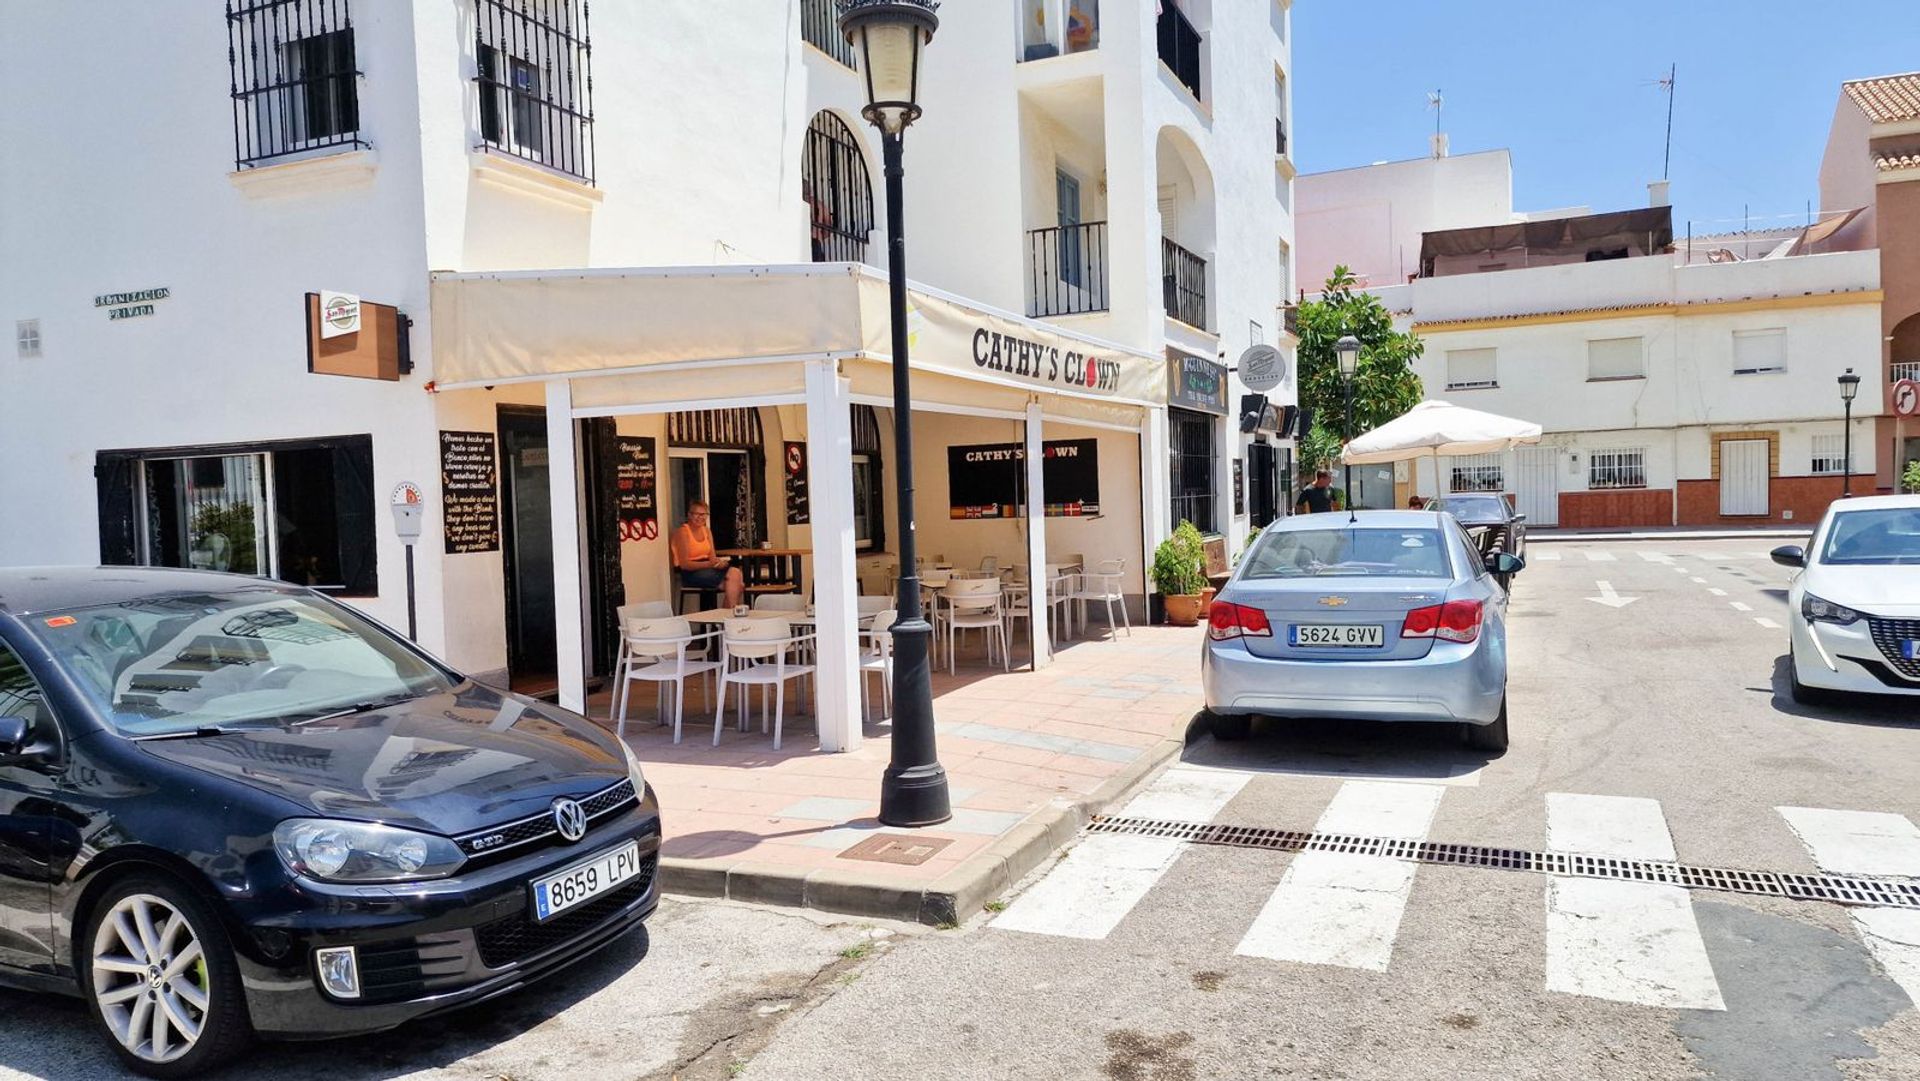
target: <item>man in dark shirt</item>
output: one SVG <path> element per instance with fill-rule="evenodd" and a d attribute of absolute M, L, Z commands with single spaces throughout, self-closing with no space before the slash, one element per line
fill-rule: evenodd
<path fill-rule="evenodd" d="M 1322 470 L 1317 473 L 1313 484 L 1302 489 L 1296 503 L 1295 513 L 1325 513 L 1340 509 L 1339 502 L 1331 488 L 1332 476 L 1330 471 Z"/>

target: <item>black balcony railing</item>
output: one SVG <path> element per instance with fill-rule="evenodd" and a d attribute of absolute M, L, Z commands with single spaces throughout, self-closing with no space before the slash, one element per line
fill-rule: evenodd
<path fill-rule="evenodd" d="M 1276 118 L 1276 156 L 1285 156 L 1288 152 L 1287 148 L 1288 142 L 1284 119 Z"/>
<path fill-rule="evenodd" d="M 477 109 L 482 145 L 593 183 L 594 167 L 591 53 L 587 0 L 475 0 L 475 33 Z"/>
<path fill-rule="evenodd" d="M 803 40 L 849 68 L 856 67 L 855 52 L 839 31 L 837 23 L 837 5 L 835 0 L 801 0 L 800 8 Z"/>
<path fill-rule="evenodd" d="M 1205 330 L 1207 325 L 1206 262 L 1170 239 L 1163 238 L 1163 302 L 1167 315 L 1197 329 Z"/>
<path fill-rule="evenodd" d="M 1286 304 L 1281 307 L 1281 317 L 1283 332 L 1298 338 L 1298 313 L 1299 309 L 1297 304 Z"/>
<path fill-rule="evenodd" d="M 1157 25 L 1159 58 L 1169 67 L 1181 83 L 1186 86 L 1196 99 L 1201 99 L 1200 35 L 1173 0 L 1164 0 Z"/>
<path fill-rule="evenodd" d="M 1107 222 L 1100 221 L 1032 230 L 1028 234 L 1028 259 L 1031 286 L 1029 316 L 1055 316 L 1107 310 Z"/>

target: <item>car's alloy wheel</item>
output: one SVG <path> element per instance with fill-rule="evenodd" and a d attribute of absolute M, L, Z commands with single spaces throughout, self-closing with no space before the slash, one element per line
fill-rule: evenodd
<path fill-rule="evenodd" d="M 116 903 L 100 923 L 94 939 L 91 963 L 92 990 L 109 1030 L 133 1056 L 156 1063 L 172 1062 L 190 1052 L 201 1037 L 211 1002 L 208 970 L 203 945 L 185 916 L 165 900 L 150 894 L 133 894 Z"/>
<path fill-rule="evenodd" d="M 120 883 L 105 896 L 92 916 L 82 979 L 97 1020 L 115 1042 L 124 1062 L 141 1072 L 160 1077 L 194 1076 L 239 1051 L 250 1038 L 237 970 L 223 929 L 214 915 L 187 890 L 167 879 L 141 877 Z"/>

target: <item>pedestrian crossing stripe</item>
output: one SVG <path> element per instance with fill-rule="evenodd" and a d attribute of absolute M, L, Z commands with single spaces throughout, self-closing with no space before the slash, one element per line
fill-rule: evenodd
<path fill-rule="evenodd" d="M 1658 1008 L 1720 1010 L 1725 1007 L 1687 887 L 1661 882 L 1547 875 L 1542 887 L 1546 990 Z M 1296 853 L 1235 947 L 1235 954 L 1258 961 L 1335 966 L 1384 973 L 1392 964 L 1394 943 L 1412 895 L 1418 864 L 1403 858 L 1311 849 Z M 1178 838 L 1097 832 L 1086 837 L 990 921 L 995 930 L 1082 940 L 1104 940 L 1120 926 L 1191 846 Z M 1653 799 L 1573 793 L 1546 793 L 1548 851 L 1595 858 L 1675 863 L 1677 857 L 1661 806 Z M 1920 877 L 1920 829 L 1898 814 L 1782 807 L 1778 813 L 1824 872 L 1854 875 Z M 1316 834 L 1424 841 L 1447 790 L 1442 784 L 1353 778 L 1342 783 L 1316 823 Z M 1249 774 L 1183 765 L 1168 770 L 1126 805 L 1121 815 L 1206 826 L 1222 815 L 1251 778 Z M 1856 907 L 1849 909 L 1857 935 L 1888 975 L 1920 1004 L 1920 909 Z"/>

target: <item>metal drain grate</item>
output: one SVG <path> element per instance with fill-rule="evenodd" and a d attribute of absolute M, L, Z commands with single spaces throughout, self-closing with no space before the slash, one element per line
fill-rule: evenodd
<path fill-rule="evenodd" d="M 1088 832 L 1163 837 L 1199 844 L 1293 852 L 1314 851 L 1383 856 L 1425 863 L 1531 872 L 1562 876 L 1659 883 L 1697 889 L 1852 905 L 1920 909 L 1920 880 L 1885 879 L 1834 875 L 1781 873 L 1689 866 L 1676 863 L 1388 838 L 1281 830 L 1256 827 L 1098 816 L 1088 825 Z"/>

